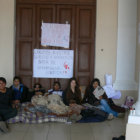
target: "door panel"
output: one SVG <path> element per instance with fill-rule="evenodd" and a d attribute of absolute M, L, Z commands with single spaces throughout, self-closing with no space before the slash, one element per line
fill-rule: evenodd
<path fill-rule="evenodd" d="M 20 61 L 19 59 L 20 70 L 25 71 L 32 71 L 32 42 L 29 42 L 25 41 L 27 42 L 21 41 L 18 43 L 20 44 L 19 53 Z"/>
<path fill-rule="evenodd" d="M 77 12 L 79 19 L 79 26 L 78 24 L 79 28 L 79 34 L 78 34 L 80 39 L 85 38 L 91 38 L 91 34 L 92 30 L 91 30 L 93 25 L 92 24 L 92 8 L 88 9 L 88 8 L 89 7 L 85 8 L 86 7 L 82 8 L 81 7 L 77 9 L 78 11 L 77 10 L 78 14 Z"/>
<path fill-rule="evenodd" d="M 16 15 L 17 19 L 16 20 L 16 29 L 17 27 L 16 34 L 16 58 L 15 62 L 16 62 L 15 66 L 16 74 L 17 75 L 21 77 L 25 85 L 32 87 L 33 82 L 32 73 L 32 51 L 35 45 L 35 10 L 35 6 L 33 5 L 17 5 L 17 10 Z"/>
<path fill-rule="evenodd" d="M 90 61 L 91 55 L 90 57 L 91 48 L 91 44 L 89 43 L 80 43 L 79 45 L 78 43 L 79 50 L 78 48 L 79 52 L 78 57 L 79 55 L 78 62 L 78 71 L 81 72 L 89 72 L 90 66 Z"/>
<path fill-rule="evenodd" d="M 94 75 L 94 43 L 95 45 L 94 39 L 95 27 L 94 29 L 95 19 L 95 10 L 94 12 L 95 7 L 93 6 L 77 6 L 76 13 L 76 49 L 75 54 L 76 52 L 76 57 L 75 66 L 76 66 L 75 70 L 76 76 L 78 79 L 81 85 L 84 86 L 92 80 Z"/>
<path fill-rule="evenodd" d="M 28 87 L 32 87 L 32 83 L 33 81 L 32 76 L 22 75 L 20 75 L 21 78 L 23 83 Z"/>

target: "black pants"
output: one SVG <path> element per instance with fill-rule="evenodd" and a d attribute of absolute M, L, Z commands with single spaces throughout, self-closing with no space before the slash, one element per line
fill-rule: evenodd
<path fill-rule="evenodd" d="M 17 114 L 17 110 L 12 108 L 9 108 L 5 109 L 0 109 L 0 121 L 5 121 L 16 116 Z"/>
<path fill-rule="evenodd" d="M 96 116 L 100 116 L 104 118 L 105 119 L 107 119 L 108 115 L 109 114 L 105 112 L 98 109 L 93 108 L 91 109 L 86 109 L 81 111 L 81 115 L 84 117 L 92 117 L 98 115 Z"/>

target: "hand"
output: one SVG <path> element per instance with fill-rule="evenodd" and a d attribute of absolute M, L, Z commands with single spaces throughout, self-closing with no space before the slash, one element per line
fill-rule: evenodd
<path fill-rule="evenodd" d="M 28 104 L 28 107 L 34 107 L 34 105 L 32 104 Z"/>
<path fill-rule="evenodd" d="M 99 96 L 100 101 L 102 99 L 104 98 L 101 96 Z"/>
<path fill-rule="evenodd" d="M 20 100 L 15 100 L 15 104 L 19 104 L 20 102 Z"/>
<path fill-rule="evenodd" d="M 75 103 L 70 103 L 69 106 L 72 107 L 76 105 Z"/>
<path fill-rule="evenodd" d="M 39 91 L 34 94 L 36 95 L 43 95 L 43 93 Z"/>

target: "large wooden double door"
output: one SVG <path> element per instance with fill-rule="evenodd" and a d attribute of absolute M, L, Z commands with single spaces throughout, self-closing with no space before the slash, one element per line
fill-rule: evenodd
<path fill-rule="evenodd" d="M 93 79 L 94 75 L 94 59 L 95 37 L 96 11 L 96 0 L 50 0 L 52 1 L 46 0 L 17 0 L 16 3 L 16 57 L 15 71 L 16 75 L 20 76 L 24 84 L 31 88 L 35 82 L 39 82 L 47 89 L 51 88 L 54 80 L 60 80 L 63 90 L 67 85 L 69 79 L 58 79 L 36 78 L 32 78 L 33 72 L 33 49 L 37 48 L 39 49 L 59 49 L 54 47 L 43 47 L 40 45 L 41 35 L 41 25 L 42 21 L 48 23 L 64 23 L 68 22 L 71 26 L 70 45 L 70 50 L 74 50 L 74 76 L 78 79 L 80 86 L 86 86 Z M 58 48 L 63 49 L 65 48 Z"/>

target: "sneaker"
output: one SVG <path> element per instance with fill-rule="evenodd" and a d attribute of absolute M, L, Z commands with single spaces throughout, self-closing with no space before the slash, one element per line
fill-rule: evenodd
<path fill-rule="evenodd" d="M 110 120 L 112 120 L 114 118 L 113 114 L 109 113 L 111 114 L 109 114 L 107 119 Z"/>
<path fill-rule="evenodd" d="M 7 133 L 9 131 L 4 121 L 0 121 L 0 130 L 5 133 Z"/>
<path fill-rule="evenodd" d="M 72 123 L 73 123 L 80 120 L 82 117 L 81 115 L 74 114 L 70 116 L 69 119 Z"/>
<path fill-rule="evenodd" d="M 125 115 L 125 113 L 118 113 L 118 118 L 123 118 Z"/>

